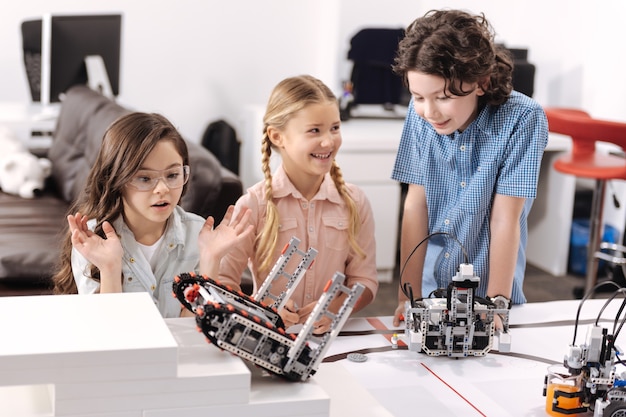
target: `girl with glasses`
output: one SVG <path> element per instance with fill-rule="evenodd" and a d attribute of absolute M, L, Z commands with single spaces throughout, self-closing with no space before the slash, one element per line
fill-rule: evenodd
<path fill-rule="evenodd" d="M 217 276 L 220 258 L 252 230 L 248 225 L 249 212 L 245 211 L 233 219 L 233 207 L 229 208 L 222 223 L 214 229 L 212 216 L 205 220 L 198 215 L 186 212 L 178 205 L 185 191 L 190 172 L 187 146 L 178 131 L 165 117 L 157 114 L 131 113 L 116 120 L 106 131 L 101 148 L 82 192 L 70 209 L 67 219 L 69 228 L 62 252 L 59 270 L 54 278 L 55 293 L 76 293 L 149 292 L 162 315 L 166 317 L 178 317 L 181 313 L 181 304 L 171 295 L 174 276 L 182 272 L 200 270 L 200 252 L 204 251 L 201 273 L 211 276 Z M 202 245 L 197 244 L 200 234 Z"/>

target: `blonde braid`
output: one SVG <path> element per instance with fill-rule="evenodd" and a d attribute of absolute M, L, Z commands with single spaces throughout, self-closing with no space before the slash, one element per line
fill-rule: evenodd
<path fill-rule="evenodd" d="M 277 208 L 273 200 L 272 178 L 270 165 L 271 149 L 271 142 L 268 136 L 266 127 L 264 131 L 261 153 L 262 153 L 262 169 L 264 174 L 265 180 L 266 216 L 265 223 L 261 232 L 256 238 L 257 250 L 256 260 L 259 267 L 259 272 L 269 271 L 271 266 L 275 261 L 273 257 L 273 253 L 277 243 L 279 222 L 279 217 Z"/>
<path fill-rule="evenodd" d="M 350 245 L 357 254 L 363 258 L 365 258 L 366 254 L 358 244 L 355 237 L 358 235 L 360 228 L 360 219 L 356 204 L 349 191 L 344 181 L 342 172 L 336 161 L 334 161 L 330 171 L 330 174 L 340 195 L 347 204 L 349 213 L 349 220 L 348 237 Z"/>

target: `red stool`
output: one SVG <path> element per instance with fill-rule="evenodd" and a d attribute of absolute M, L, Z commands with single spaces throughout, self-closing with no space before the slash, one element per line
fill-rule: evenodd
<path fill-rule="evenodd" d="M 546 108 L 545 112 L 548 120 L 549 131 L 566 135 L 572 138 L 572 150 L 555 159 L 554 166 L 556 170 L 564 173 L 595 180 L 590 219 L 590 232 L 587 250 L 587 265 L 585 289 L 585 294 L 589 293 L 597 283 L 598 259 L 603 259 L 616 264 L 626 264 L 622 253 L 620 257 L 610 255 L 601 251 L 601 249 L 611 249 L 618 252 L 623 252 L 625 248 L 621 245 L 609 244 L 601 242 L 603 221 L 603 206 L 607 181 L 617 179 L 626 180 L 626 157 L 598 152 L 596 148 L 596 141 L 608 142 L 620 146 L 622 150 L 626 149 L 626 123 L 594 119 L 586 112 L 574 109 L 562 108 Z"/>

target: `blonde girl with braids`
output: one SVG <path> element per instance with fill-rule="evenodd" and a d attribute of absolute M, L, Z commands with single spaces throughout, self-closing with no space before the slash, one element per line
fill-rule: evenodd
<path fill-rule="evenodd" d="M 74 293 L 149 292 L 163 317 L 179 317 L 182 311 L 180 303 L 171 295 L 174 275 L 192 270 L 216 276 L 222 255 L 252 231 L 248 225 L 250 212 L 242 211 L 240 216 L 233 217 L 234 207 L 230 207 L 220 225 L 214 228 L 214 220 L 210 216 L 206 221 L 196 214 L 185 212 L 178 204 L 185 191 L 191 168 L 186 143 L 172 124 L 160 114 L 131 113 L 117 119 L 106 131 L 99 153 L 87 179 L 86 186 L 69 211 L 67 232 L 57 273 L 54 277 L 55 293 L 60 294 Z"/>
<path fill-rule="evenodd" d="M 373 301 L 378 288 L 375 259 L 374 221 L 370 203 L 361 189 L 345 182 L 335 158 L 342 143 L 338 102 L 331 90 L 319 80 L 307 75 L 284 79 L 276 86 L 270 96 L 265 115 L 262 142 L 262 166 L 265 179 L 251 187 L 236 203 L 236 210 L 250 208 L 254 232 L 223 258 L 220 267 L 220 281 L 239 289 L 242 274 L 249 265 L 256 289 L 262 284 L 286 244 L 294 236 L 301 240 L 300 249 L 314 248 L 319 252 L 313 265 L 306 273 L 281 315 L 287 325 L 302 323 L 307 319 L 327 282 L 336 271 L 346 274 L 346 285 L 362 284 L 367 288 L 353 311 L 357 311 Z M 279 154 L 281 163 L 273 174 L 270 169 L 270 157 L 274 149 Z M 330 320 L 326 318 L 316 324 L 316 334 L 329 330 Z M 299 260 L 294 257 L 285 269 L 291 272 Z M 279 293 L 285 288 L 280 284 L 274 284 L 272 289 Z"/>

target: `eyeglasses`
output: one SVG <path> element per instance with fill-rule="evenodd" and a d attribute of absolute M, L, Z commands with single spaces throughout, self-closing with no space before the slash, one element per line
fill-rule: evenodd
<path fill-rule="evenodd" d="M 185 184 L 186 184 L 189 178 L 190 169 L 188 165 L 184 165 L 164 170 L 139 170 L 127 184 L 139 191 L 152 191 L 156 186 L 161 179 L 169 189 L 175 189 L 180 188 Z"/>

